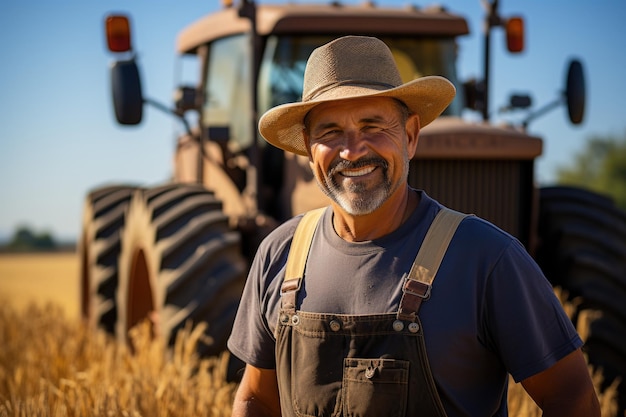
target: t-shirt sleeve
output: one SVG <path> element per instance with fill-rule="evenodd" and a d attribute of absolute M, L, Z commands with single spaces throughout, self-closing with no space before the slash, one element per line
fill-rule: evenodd
<path fill-rule="evenodd" d="M 499 352 L 506 367 L 517 383 L 548 368 L 579 347 L 583 344 L 570 319 L 565 313 L 550 284 L 538 266 L 518 241 L 512 240 L 498 261 L 489 277 L 485 291 L 485 319 L 488 323 L 489 335 Z"/>
<path fill-rule="evenodd" d="M 284 270 L 293 233 L 298 220 L 291 220 L 274 230 L 261 244 L 252 263 L 233 326 L 227 345 L 231 353 L 246 363 L 259 368 L 270 369 L 275 369 L 275 339 L 273 333 L 278 315 L 278 308 L 280 301 L 280 288 L 284 275 Z"/>

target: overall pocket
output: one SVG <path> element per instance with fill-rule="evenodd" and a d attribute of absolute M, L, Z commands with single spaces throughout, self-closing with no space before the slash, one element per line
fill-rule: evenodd
<path fill-rule="evenodd" d="M 406 413 L 407 398 L 409 377 L 409 362 L 404 360 L 384 359 L 367 359 L 345 358 L 344 366 L 342 394 L 344 417 L 404 417 Z"/>

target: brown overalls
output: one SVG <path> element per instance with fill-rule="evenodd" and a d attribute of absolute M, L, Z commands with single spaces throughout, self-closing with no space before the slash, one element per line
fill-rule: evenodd
<path fill-rule="evenodd" d="M 281 291 L 281 307 L 276 334 L 276 364 L 282 413 L 282 417 L 322 416 L 367 417 L 402 416 L 446 417 L 432 376 L 426 352 L 421 324 L 417 315 L 421 302 L 428 297 L 434 276 L 458 224 L 466 216 L 443 208 L 430 228 L 405 283 L 403 295 L 398 312 L 372 315 L 351 315 L 310 313 L 296 310 L 297 292 L 300 288 L 311 240 L 322 209 L 304 217 L 294 235 L 285 278 Z"/>

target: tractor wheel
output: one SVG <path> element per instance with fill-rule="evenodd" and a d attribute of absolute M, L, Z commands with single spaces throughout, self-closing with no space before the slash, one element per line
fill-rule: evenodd
<path fill-rule="evenodd" d="M 208 326 L 207 333 L 207 343 L 198 347 L 198 353 L 205 356 L 218 354 L 225 350 L 228 338 L 245 280 L 247 265 L 240 251 L 240 234 L 229 228 L 228 220 L 222 211 L 222 205 L 213 195 L 200 185 L 182 184 L 171 184 L 138 192 L 134 195 L 130 206 L 122 239 L 123 244 L 120 256 L 120 280 L 117 293 L 118 315 L 116 331 L 119 340 L 128 340 L 128 330 L 145 319 L 151 320 L 153 333 L 172 343 L 178 330 L 182 329 L 188 321 L 192 323 L 206 322 Z"/>
<path fill-rule="evenodd" d="M 603 371 L 605 388 L 615 379 L 626 375 L 626 213 L 616 208 L 610 199 L 588 191 L 567 187 L 552 187 L 542 189 L 540 194 L 539 236 L 541 241 L 537 253 L 537 261 L 552 284 L 565 289 L 576 308 L 573 320 L 585 342 L 584 349 L 592 366 Z M 626 410 L 626 380 L 618 389 L 619 410 Z"/>
<path fill-rule="evenodd" d="M 81 314 L 91 325 L 101 327 L 110 333 L 114 332 L 117 313 L 115 303 L 115 296 L 118 280 L 118 274 L 117 263 L 120 250 L 120 233 L 124 225 L 125 216 L 132 194 L 137 187 L 120 185 L 102 187 L 91 191 L 85 199 L 82 224 L 82 232 L 78 247 L 80 267 L 80 281 L 81 289 L 80 296 Z"/>

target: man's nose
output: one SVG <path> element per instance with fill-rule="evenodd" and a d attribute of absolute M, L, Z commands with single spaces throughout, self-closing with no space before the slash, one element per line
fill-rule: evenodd
<path fill-rule="evenodd" d="M 367 154 L 367 149 L 366 144 L 362 137 L 358 133 L 352 132 L 347 132 L 341 145 L 341 149 L 339 155 L 342 159 L 351 161 L 355 161 Z"/>

